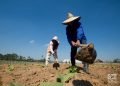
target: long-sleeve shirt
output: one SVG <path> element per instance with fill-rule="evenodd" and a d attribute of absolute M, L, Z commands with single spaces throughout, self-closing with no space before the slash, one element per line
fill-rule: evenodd
<path fill-rule="evenodd" d="M 77 23 L 79 24 L 73 27 L 71 26 L 67 26 L 66 31 L 67 38 L 69 43 L 71 44 L 71 41 L 75 41 L 75 43 L 78 39 L 79 40 L 81 41 L 82 39 L 86 40 L 86 37 L 84 33 L 82 25 L 79 23 Z"/>

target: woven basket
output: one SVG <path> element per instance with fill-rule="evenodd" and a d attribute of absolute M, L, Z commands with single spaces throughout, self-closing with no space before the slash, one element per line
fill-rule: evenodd
<path fill-rule="evenodd" d="M 93 64 L 96 58 L 97 54 L 96 50 L 95 49 L 93 44 L 92 43 L 90 44 L 86 47 L 80 49 L 77 53 L 75 57 L 77 60 L 85 62 L 91 64 Z"/>

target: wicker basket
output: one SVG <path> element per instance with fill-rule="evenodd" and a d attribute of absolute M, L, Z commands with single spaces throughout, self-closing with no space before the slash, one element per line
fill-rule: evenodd
<path fill-rule="evenodd" d="M 90 44 L 86 47 L 80 49 L 77 53 L 75 57 L 77 60 L 85 62 L 91 64 L 93 64 L 96 58 L 97 54 L 96 50 L 95 49 L 93 44 L 92 43 Z"/>

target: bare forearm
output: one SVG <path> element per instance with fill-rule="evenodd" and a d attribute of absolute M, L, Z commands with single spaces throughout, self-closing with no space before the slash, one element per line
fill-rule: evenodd
<path fill-rule="evenodd" d="M 79 40 L 77 40 L 76 45 L 77 43 L 77 47 L 87 47 L 89 45 L 85 44 L 81 44 Z"/>

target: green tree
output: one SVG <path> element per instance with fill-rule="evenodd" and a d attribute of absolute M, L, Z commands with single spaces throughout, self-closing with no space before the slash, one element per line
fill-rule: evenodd
<path fill-rule="evenodd" d="M 113 60 L 113 63 L 120 63 L 120 59 L 117 58 Z"/>
<path fill-rule="evenodd" d="M 26 59 L 25 57 L 21 56 L 20 55 L 18 60 L 23 61 L 27 60 Z"/>
<path fill-rule="evenodd" d="M 0 60 L 3 60 L 3 56 L 4 57 L 1 53 L 0 55 Z"/>
<path fill-rule="evenodd" d="M 8 54 L 4 55 L 4 60 L 17 60 L 18 59 L 18 55 L 14 53 L 12 54 Z"/>
<path fill-rule="evenodd" d="M 29 56 L 28 55 L 27 61 L 34 61 L 34 59 Z"/>

